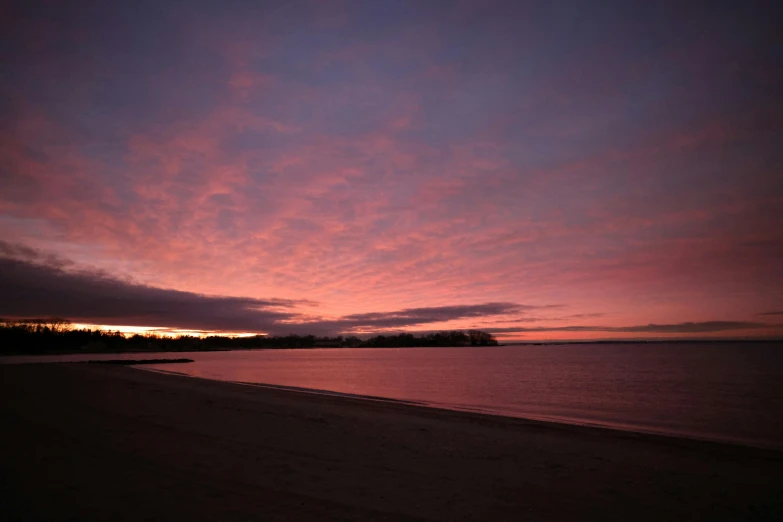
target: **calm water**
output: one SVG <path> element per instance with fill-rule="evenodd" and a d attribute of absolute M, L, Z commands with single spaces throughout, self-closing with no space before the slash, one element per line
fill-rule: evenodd
<path fill-rule="evenodd" d="M 212 379 L 289 386 L 415 401 L 442 407 L 572 423 L 607 426 L 621 429 L 669 434 L 763 446 L 783 448 L 783 344 L 660 344 L 638 345 L 571 345 L 475 348 L 276 350 L 193 353 L 177 353 L 175 357 L 190 357 L 197 362 L 186 364 L 149 365 L 145 367 Z M 127 358 L 158 357 L 166 354 L 129 354 Z M 119 358 L 115 353 L 104 358 Z"/>

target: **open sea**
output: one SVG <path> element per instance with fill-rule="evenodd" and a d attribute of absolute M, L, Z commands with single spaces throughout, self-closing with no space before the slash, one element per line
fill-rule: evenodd
<path fill-rule="evenodd" d="M 218 380 L 302 388 L 347 394 L 391 398 L 445 408 L 525 418 L 663 434 L 783 449 L 783 343 L 672 343 L 639 344 L 603 344 L 444 348 L 254 350 L 250 351 L 148 353 L 34 357 L 3 357 L 0 362 L 46 361 L 71 361 L 93 359 L 184 357 L 194 359 L 195 363 L 146 365 L 142 368 Z"/>

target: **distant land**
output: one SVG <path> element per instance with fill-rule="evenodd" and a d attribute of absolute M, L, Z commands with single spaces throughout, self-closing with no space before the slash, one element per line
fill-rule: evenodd
<path fill-rule="evenodd" d="M 298 335 L 275 336 L 263 335 L 236 337 L 224 335 L 212 335 L 201 337 L 186 335 L 170 337 L 153 334 L 139 334 L 129 335 L 114 331 L 91 329 L 76 329 L 67 320 L 52 318 L 42 319 L 10 320 L 0 319 L 0 355 L 36 355 L 82 353 L 121 353 L 215 351 L 252 349 L 370 348 L 456 347 L 487 346 L 520 346 L 630 344 L 642 345 L 662 342 L 675 344 L 758 343 L 781 343 L 783 339 L 687 339 L 577 340 L 515 341 L 499 343 L 492 334 L 479 330 L 433 332 L 416 335 L 412 333 L 397 333 L 361 338 L 357 336 L 332 336 Z"/>
<path fill-rule="evenodd" d="M 657 343 L 680 344 L 705 344 L 736 343 L 740 342 L 745 343 L 782 343 L 783 339 L 773 338 L 742 338 L 720 339 L 673 339 L 656 338 L 652 339 L 619 339 L 597 340 L 558 340 L 536 341 L 516 341 L 504 342 L 499 345 L 504 346 L 530 346 L 553 345 L 595 345 L 599 344 L 603 345 L 608 344 L 650 344 Z"/>
<path fill-rule="evenodd" d="M 341 348 L 436 347 L 495 346 L 499 344 L 493 335 L 479 330 L 434 332 L 417 336 L 411 333 L 378 335 L 364 339 L 354 336 L 325 336 L 305 335 L 233 337 L 215 335 L 204 337 L 187 336 L 167 337 L 151 334 L 126 336 L 121 333 L 101 330 L 76 329 L 66 320 L 53 318 L 48 319 L 0 320 L 0 355 L 61 354 L 70 353 L 164 352 L 171 351 L 210 351 L 240 349 L 288 349 Z"/>

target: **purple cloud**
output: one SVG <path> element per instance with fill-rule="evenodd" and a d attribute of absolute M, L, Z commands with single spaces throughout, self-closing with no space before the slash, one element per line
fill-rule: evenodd
<path fill-rule="evenodd" d="M 127 273 L 143 287 L 239 299 L 227 308 L 246 315 L 244 295 L 259 295 L 321 302 L 317 318 L 345 328 L 405 327 L 443 322 L 467 327 L 490 315 L 447 307 L 511 303 L 569 303 L 561 314 L 535 313 L 542 324 L 576 327 L 600 310 L 608 327 L 728 318 L 750 323 L 758 311 L 780 309 L 783 259 L 783 187 L 779 182 L 782 74 L 775 46 L 779 8 L 748 4 L 683 10 L 677 3 L 596 3 L 588 8 L 548 5 L 532 9 L 522 1 L 462 2 L 454 6 L 408 0 L 398 2 L 290 3 L 99 3 L 75 1 L 54 8 L 47 3 L 12 1 L 4 9 L 2 118 L 0 122 L 0 236 L 98 270 L 108 278 Z M 302 317 L 246 317 L 235 324 L 265 326 L 307 320 L 314 311 L 301 309 Z M 532 315 L 494 316 L 494 320 L 532 321 Z"/>

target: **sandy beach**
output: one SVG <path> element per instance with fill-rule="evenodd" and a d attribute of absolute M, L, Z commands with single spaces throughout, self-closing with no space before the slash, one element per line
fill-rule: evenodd
<path fill-rule="evenodd" d="M 783 520 L 783 452 L 434 409 L 410 405 L 245 386 L 113 366 L 66 364 L 0 366 L 0 419 L 0 517 L 10 520 L 619 520 Z"/>

